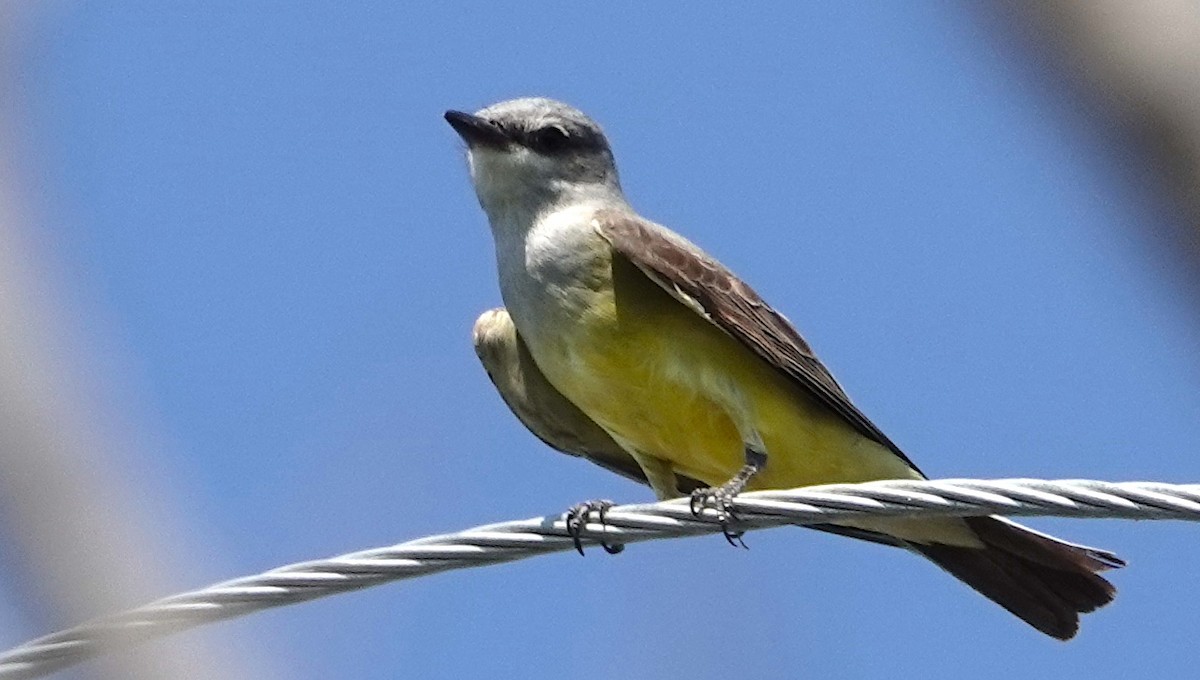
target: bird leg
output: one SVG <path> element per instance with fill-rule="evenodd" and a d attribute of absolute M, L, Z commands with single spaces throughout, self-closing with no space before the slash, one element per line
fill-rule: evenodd
<path fill-rule="evenodd" d="M 745 463 L 733 477 L 725 483 L 717 487 L 709 487 L 693 491 L 691 495 L 690 508 L 693 515 L 699 517 L 705 508 L 715 509 L 725 538 L 732 546 L 747 548 L 742 536 L 744 532 L 730 530 L 729 525 L 731 521 L 736 521 L 737 517 L 733 511 L 733 498 L 742 492 L 752 478 L 766 465 L 767 455 L 762 445 L 747 444 L 745 450 Z"/>

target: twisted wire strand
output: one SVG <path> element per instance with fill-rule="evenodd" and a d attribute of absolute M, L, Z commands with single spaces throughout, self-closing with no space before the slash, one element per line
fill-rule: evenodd
<path fill-rule="evenodd" d="M 37 677 L 133 643 L 262 610 L 438 572 L 507 562 L 575 548 L 562 515 L 549 516 L 492 524 L 320 560 L 297 563 L 164 598 L 124 612 L 110 615 L 28 642 L 0 654 L 0 680 Z M 996 480 L 951 479 L 923 481 L 894 480 L 747 493 L 733 499 L 738 531 L 783 525 L 828 523 L 874 516 L 908 516 L 913 517 L 1003 515 L 1200 521 L 1200 484 L 1020 479 Z M 581 531 L 585 545 L 620 544 L 722 532 L 715 510 L 705 509 L 699 517 L 693 516 L 687 498 L 651 504 L 615 506 L 608 510 L 603 525 L 593 512 Z"/>

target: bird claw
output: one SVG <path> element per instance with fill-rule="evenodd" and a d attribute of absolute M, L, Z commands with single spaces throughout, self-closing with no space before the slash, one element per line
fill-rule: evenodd
<path fill-rule="evenodd" d="M 615 505 L 611 500 L 592 500 L 577 504 L 568 509 L 564 516 L 568 535 L 572 538 L 575 549 L 581 556 L 585 555 L 582 539 L 583 528 L 587 523 L 591 513 L 596 512 L 600 525 L 605 525 L 607 510 Z M 602 540 L 599 545 L 609 554 L 618 554 L 624 550 L 624 544 L 611 544 Z"/>
<path fill-rule="evenodd" d="M 732 482 L 721 486 L 698 489 L 692 492 L 689 507 L 693 516 L 699 518 L 705 509 L 714 509 L 717 514 L 716 520 L 720 523 L 725 540 L 732 546 L 749 549 L 743 539 L 744 531 L 731 531 L 730 524 L 737 521 L 738 517 L 733 510 L 733 500 L 739 491 Z"/>

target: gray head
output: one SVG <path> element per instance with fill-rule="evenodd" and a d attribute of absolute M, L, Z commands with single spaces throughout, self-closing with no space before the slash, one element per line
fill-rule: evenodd
<path fill-rule="evenodd" d="M 471 114 L 452 110 L 446 112 L 445 119 L 467 143 L 471 173 L 479 199 L 488 213 L 493 215 L 516 207 L 533 209 L 561 201 L 621 195 L 615 164 L 608 142 L 599 126 L 579 110 L 560 102 L 543 98 L 523 98 L 498 103 Z"/>

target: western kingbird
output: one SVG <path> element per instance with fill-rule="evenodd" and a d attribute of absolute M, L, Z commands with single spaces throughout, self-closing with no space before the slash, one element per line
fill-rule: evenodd
<path fill-rule="evenodd" d="M 471 178 L 494 235 L 502 298 L 507 308 L 477 322 L 476 346 L 503 398 L 526 425 L 547 443 L 648 483 L 660 499 L 680 496 L 687 479 L 705 484 L 692 498 L 725 514 L 731 498 L 743 490 L 890 479 L 924 479 L 922 472 L 852 402 L 793 326 L 730 271 L 680 235 L 639 216 L 623 196 L 609 143 L 599 126 L 580 111 L 552 99 L 530 98 L 501 102 L 472 114 L 449 110 L 444 117 L 467 144 Z M 916 551 L 1039 630 L 1062 640 L 1077 633 L 1079 615 L 1111 602 L 1116 589 L 1097 572 L 1125 564 L 1110 552 L 1061 541 L 998 517 L 928 519 L 885 518 L 839 523 L 830 529 Z"/>

